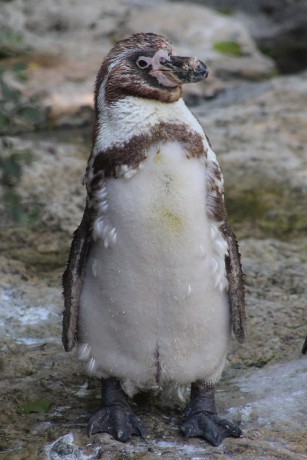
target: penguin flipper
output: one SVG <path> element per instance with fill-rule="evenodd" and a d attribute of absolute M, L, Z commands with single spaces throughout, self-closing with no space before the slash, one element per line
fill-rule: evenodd
<path fill-rule="evenodd" d="M 226 220 L 221 228 L 223 234 L 228 244 L 228 254 L 225 259 L 227 276 L 229 284 L 228 294 L 231 310 L 231 317 L 233 330 L 236 338 L 239 343 L 243 342 L 245 338 L 246 312 L 245 311 L 244 282 L 244 277 L 241 262 L 241 257 L 238 245 L 237 240 L 228 221 Z"/>
<path fill-rule="evenodd" d="M 302 352 L 302 354 L 306 354 L 307 350 L 307 334 L 303 345 Z"/>
<path fill-rule="evenodd" d="M 74 233 L 69 255 L 67 266 L 62 278 L 64 301 L 63 325 L 62 340 L 65 350 L 70 351 L 75 346 L 77 339 L 78 316 L 79 302 L 83 281 L 84 270 L 91 243 L 91 238 L 89 212 L 86 206 L 81 223 Z"/>
<path fill-rule="evenodd" d="M 245 326 L 246 318 L 245 311 L 244 288 L 243 275 L 239 250 L 236 238 L 228 221 L 223 194 L 223 180 L 222 173 L 214 153 L 211 148 L 209 139 L 207 138 L 209 146 L 207 153 L 207 174 L 208 178 L 207 185 L 207 195 L 210 199 L 206 201 L 208 218 L 218 223 L 222 221 L 223 223 L 220 229 L 222 234 L 228 245 L 228 254 L 225 259 L 226 269 L 229 286 L 228 293 L 231 312 L 232 327 L 236 338 L 238 342 L 243 343 L 245 336 Z"/>

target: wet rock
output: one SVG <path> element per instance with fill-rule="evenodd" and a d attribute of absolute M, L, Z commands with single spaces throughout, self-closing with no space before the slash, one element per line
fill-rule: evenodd
<path fill-rule="evenodd" d="M 84 458 L 88 458 L 89 459 L 94 457 L 90 457 L 82 455 L 82 450 L 78 447 L 73 444 L 74 438 L 73 434 L 71 433 L 66 435 L 55 441 L 50 445 L 46 447 L 47 460 L 57 460 L 70 458 L 74 460 L 80 460 Z"/>

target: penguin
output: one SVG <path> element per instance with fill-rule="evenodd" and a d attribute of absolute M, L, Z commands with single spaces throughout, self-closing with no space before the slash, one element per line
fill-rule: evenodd
<path fill-rule="evenodd" d="M 245 334 L 244 282 L 237 240 L 228 221 L 224 200 L 222 173 L 207 136 L 182 99 L 182 84 L 203 81 L 208 75 L 207 66 L 197 58 L 178 56 L 166 37 L 152 33 L 138 33 L 115 44 L 102 63 L 96 79 L 94 94 L 95 112 L 92 149 L 84 177 L 87 195 L 83 218 L 73 237 L 69 258 L 63 277 L 64 308 L 63 323 L 63 343 L 66 351 L 76 349 L 79 358 L 84 361 L 88 374 L 101 380 L 102 390 L 101 409 L 89 419 L 88 435 L 106 431 L 117 440 L 126 442 L 134 435 L 144 436 L 143 422 L 133 412 L 131 401 L 136 393 L 151 389 L 174 391 L 179 395 L 190 387 L 190 398 L 183 415 L 181 430 L 185 437 L 200 437 L 217 447 L 225 437 L 238 437 L 242 435 L 240 428 L 217 414 L 215 402 L 215 387 L 223 371 L 232 329 L 237 340 L 243 342 Z"/>

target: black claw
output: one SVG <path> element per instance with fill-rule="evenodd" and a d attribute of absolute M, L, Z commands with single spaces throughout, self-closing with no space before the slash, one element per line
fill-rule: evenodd
<path fill-rule="evenodd" d="M 130 422 L 133 428 L 133 434 L 140 436 L 143 439 L 145 435 L 144 427 L 143 424 L 139 418 L 132 413 L 130 417 Z"/>
<path fill-rule="evenodd" d="M 242 437 L 242 432 L 240 428 L 238 426 L 231 422 L 226 419 L 219 419 L 218 421 L 219 425 L 223 427 L 226 433 L 229 433 L 228 436 L 235 437 Z"/>
<path fill-rule="evenodd" d="M 91 417 L 89 422 L 87 431 L 89 437 L 93 434 L 101 432 L 106 432 L 112 435 L 117 440 L 121 442 L 127 442 L 134 435 L 140 435 L 143 439 L 144 435 L 144 429 L 142 423 L 139 418 L 135 416 L 130 407 L 122 405 L 116 405 L 104 407 Z"/>
<path fill-rule="evenodd" d="M 103 408 L 100 410 L 90 418 L 88 425 L 87 430 L 88 437 L 101 431 L 104 431 L 104 428 L 107 427 L 107 423 L 109 418 L 109 413 L 108 408 Z"/>

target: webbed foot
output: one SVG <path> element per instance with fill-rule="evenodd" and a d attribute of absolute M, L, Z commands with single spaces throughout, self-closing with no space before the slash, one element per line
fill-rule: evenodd
<path fill-rule="evenodd" d="M 126 442 L 134 435 L 140 435 L 143 439 L 144 435 L 144 428 L 141 421 L 133 412 L 130 406 L 128 398 L 122 390 L 119 382 L 115 379 L 111 378 L 102 380 L 102 408 L 90 418 L 87 430 L 88 436 L 100 432 L 106 432 L 112 435 L 117 441 Z"/>
<path fill-rule="evenodd" d="M 144 438 L 144 431 L 142 423 L 139 418 L 135 415 L 129 407 L 121 405 L 109 405 L 111 406 L 106 406 L 101 409 L 90 418 L 88 426 L 88 436 L 101 432 L 106 432 L 112 435 L 117 441 L 126 442 L 134 435 L 138 435 Z"/>
<path fill-rule="evenodd" d="M 208 441 L 211 444 L 215 446 L 219 446 L 225 437 L 240 437 L 242 434 L 241 430 L 233 423 L 214 414 L 203 412 L 190 415 L 181 427 L 182 430 L 186 438 L 193 437 L 201 437 Z"/>
<path fill-rule="evenodd" d="M 234 423 L 222 418 L 217 415 L 216 411 L 214 393 L 214 388 L 200 381 L 197 381 L 191 385 L 191 397 L 190 402 L 185 412 L 186 419 L 181 428 L 182 431 L 185 437 L 201 437 L 213 445 L 216 446 L 220 445 L 224 438 L 229 437 L 241 437 L 242 433 L 239 427 L 237 427 Z"/>

